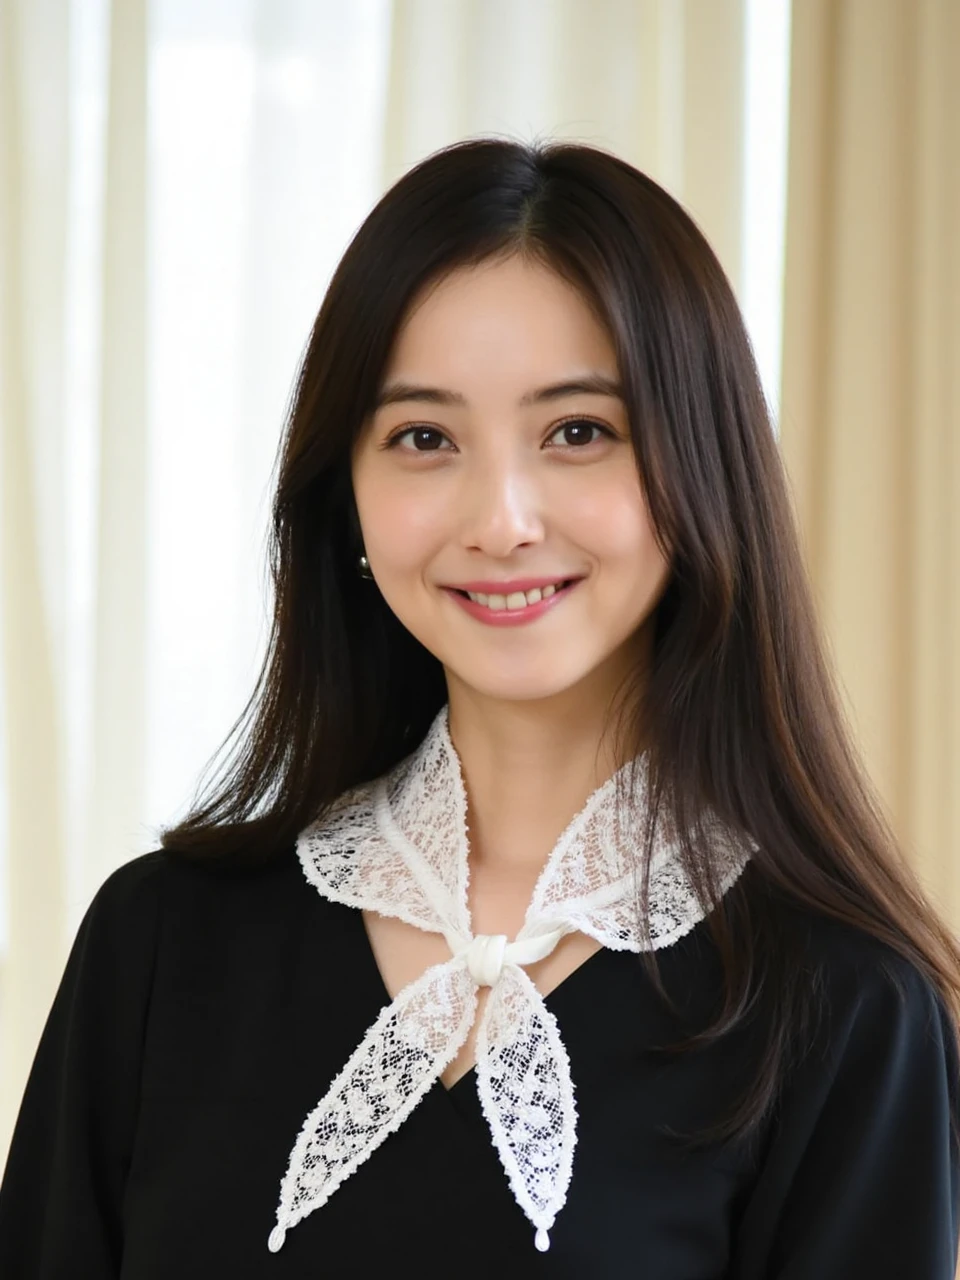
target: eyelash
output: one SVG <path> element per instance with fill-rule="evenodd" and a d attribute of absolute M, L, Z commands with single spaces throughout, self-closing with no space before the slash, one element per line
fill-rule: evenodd
<path fill-rule="evenodd" d="M 564 428 L 576 423 L 582 423 L 598 429 L 602 434 L 611 439 L 618 438 L 612 429 L 597 421 L 578 415 L 556 423 L 550 436 L 555 435 Z M 440 429 L 428 424 L 409 426 L 395 432 L 384 441 L 382 448 L 387 449 L 393 448 L 401 438 L 416 431 L 429 431 L 434 432 L 448 439 Z M 585 445 L 573 445 L 561 446 L 574 451 L 584 451 L 597 442 L 596 438 Z M 405 450 L 403 451 L 425 456 L 449 451 L 437 449 L 435 450 Z"/>

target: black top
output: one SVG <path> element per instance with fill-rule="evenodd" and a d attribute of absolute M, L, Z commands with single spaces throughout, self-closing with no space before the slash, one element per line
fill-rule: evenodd
<path fill-rule="evenodd" d="M 130 861 L 106 880 L 82 922 L 32 1068 L 0 1193 L 0 1276 L 5 1280 L 238 1280 L 396 1275 L 676 1280 L 954 1280 L 960 1167 L 949 1133 L 959 1068 L 948 1022 L 932 987 L 907 962 L 893 958 L 907 986 L 903 1002 L 880 962 L 894 952 L 856 931 L 821 917 L 805 916 L 810 956 L 825 965 L 824 1014 L 815 1049 L 792 1073 L 778 1114 L 753 1145 L 686 1153 L 661 1132 L 666 1124 L 686 1133 L 716 1118 L 749 1079 L 755 1048 L 746 1029 L 684 1058 L 654 1059 L 647 1046 L 676 1039 L 681 1028 L 663 1007 L 635 954 L 599 950 L 546 998 L 567 1045 L 578 1104 L 578 1141 L 570 1190 L 543 1254 L 512 1196 L 480 1109 L 472 1072 L 448 1091 L 438 1081 L 412 1114 L 325 1204 L 291 1229 L 279 1254 L 267 1249 L 288 1157 L 300 1127 L 388 999 L 358 910 L 327 902 L 307 883 L 292 847 L 268 868 L 225 877 L 178 864 L 159 850 Z M 712 1011 L 720 970 L 705 921 L 659 955 L 664 983 L 695 1016 Z M 750 891 L 752 863 L 730 893 Z"/>

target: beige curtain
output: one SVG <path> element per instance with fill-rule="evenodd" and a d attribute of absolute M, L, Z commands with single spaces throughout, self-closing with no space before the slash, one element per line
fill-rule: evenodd
<path fill-rule="evenodd" d="M 954 0 L 802 0 L 793 11 L 781 438 L 814 582 L 862 747 L 897 829 L 932 896 L 953 924 L 960 929 L 960 75 L 960 5 Z"/>
<path fill-rule="evenodd" d="M 0 543 L 6 816 L 8 949 L 4 959 L 0 1026 L 0 1150 L 4 1151 L 14 1109 L 69 945 L 67 844 L 82 845 L 93 875 L 102 878 L 124 855 L 140 805 L 143 727 L 143 543 L 145 60 L 144 0 L 128 0 L 114 9 L 106 145 L 101 311 L 103 361 L 100 392 L 99 453 L 94 465 L 98 533 L 92 579 L 96 594 L 88 724 L 89 794 L 83 827 L 68 822 L 66 667 L 77 638 L 69 624 L 70 555 L 66 516 L 77 478 L 71 471 L 65 426 L 68 410 L 66 355 L 70 162 L 70 4 L 65 0 L 0 4 L 0 255 L 3 307 L 0 323 Z"/>
<path fill-rule="evenodd" d="M 740 285 L 741 265 L 746 0 L 454 0 L 396 0 L 393 11 L 388 102 L 384 120 L 384 186 L 388 185 L 421 156 L 457 138 L 482 133 L 572 137 L 612 149 L 665 185 L 698 218 L 734 282 Z"/>
<path fill-rule="evenodd" d="M 285 400 L 325 280 L 353 230 L 387 183 L 429 150 L 472 133 L 575 137 L 614 149 L 661 180 L 692 209 L 738 283 L 742 240 L 744 0 L 403 0 L 312 7 L 299 0 L 254 0 L 239 6 L 196 6 L 174 0 L 147 0 L 106 0 L 105 117 L 88 136 L 77 131 L 78 32 L 93 10 L 64 0 L 0 0 L 0 697 L 3 737 L 0 821 L 5 821 L 7 946 L 0 958 L 0 1165 L 41 1029 L 79 918 L 108 872 L 154 844 L 148 827 L 172 820 L 251 689 L 264 620 L 241 593 L 256 587 L 260 565 L 246 513 L 263 503 Z M 97 383 L 87 450 L 76 448 L 77 343 Z M 77 247 L 73 215 L 78 187 L 99 189 L 96 244 Z M 250 656 L 234 699 L 211 711 L 210 690 L 237 654 Z M 71 304 L 80 267 L 93 278 L 96 303 L 77 317 Z M 165 155 L 195 165 L 171 192 Z M 161 764 L 177 780 L 151 810 Z M 77 545 L 80 510 L 93 512 L 89 547 Z"/>

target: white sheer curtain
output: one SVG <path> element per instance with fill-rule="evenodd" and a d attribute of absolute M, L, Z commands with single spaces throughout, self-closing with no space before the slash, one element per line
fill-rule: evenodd
<path fill-rule="evenodd" d="M 786 0 L 350 0 L 0 0 L 0 855 L 0 1163 L 47 1010 L 79 919 L 106 874 L 156 843 L 155 828 L 181 814 L 252 688 L 266 636 L 265 545 L 272 466 L 297 362 L 330 273 L 356 227 L 386 185 L 426 152 L 469 133 L 576 138 L 612 148 L 669 186 L 698 216 L 741 294 L 776 401 L 782 189 Z"/>

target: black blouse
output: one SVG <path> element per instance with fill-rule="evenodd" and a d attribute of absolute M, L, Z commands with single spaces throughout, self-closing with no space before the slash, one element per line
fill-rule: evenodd
<path fill-rule="evenodd" d="M 776 1115 L 752 1143 L 690 1153 L 664 1134 L 665 1125 L 686 1133 L 719 1119 L 752 1076 L 758 1042 L 746 1025 L 705 1050 L 667 1059 L 646 1051 L 691 1029 L 665 1010 L 636 954 L 599 950 L 547 997 L 568 1048 L 578 1107 L 578 1141 L 570 1190 L 543 1254 L 512 1196 L 480 1109 L 472 1071 L 448 1090 L 438 1081 L 412 1114 L 328 1200 L 290 1231 L 279 1254 L 267 1250 L 288 1155 L 302 1124 L 388 999 L 358 910 L 326 901 L 306 882 L 292 846 L 265 869 L 224 874 L 182 865 L 160 850 L 130 861 L 105 881 L 82 922 L 32 1067 L 0 1191 L 0 1278 L 6 1280 L 246 1280 L 417 1274 L 421 1277 L 575 1277 L 579 1280 L 953 1280 L 957 1250 L 960 1162 L 950 1134 L 960 1067 L 944 1008 L 924 977 L 881 943 L 824 917 L 803 916 L 811 958 L 824 966 L 823 1013 L 814 1049 L 792 1072 Z M 721 973 L 707 924 L 703 922 L 658 955 L 663 981 L 693 1022 L 713 1013 Z M 748 892 L 756 870 L 750 863 L 730 893 Z M 902 1000 L 881 962 L 888 960 L 907 989 Z"/>

